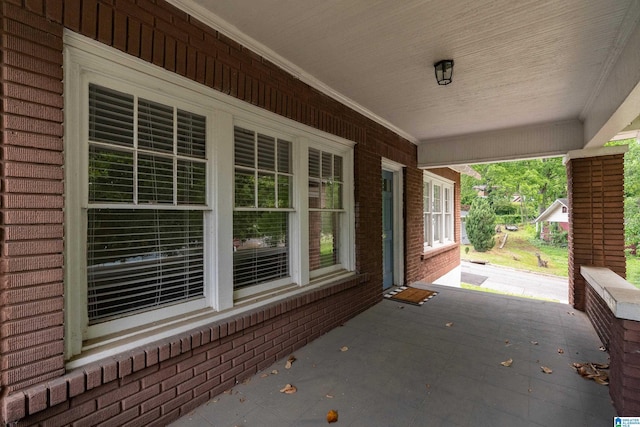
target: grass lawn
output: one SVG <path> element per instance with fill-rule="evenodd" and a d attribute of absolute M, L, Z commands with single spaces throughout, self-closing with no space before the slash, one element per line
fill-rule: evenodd
<path fill-rule="evenodd" d="M 492 264 L 506 266 L 513 268 L 568 277 L 568 253 L 567 248 L 556 248 L 534 240 L 535 232 L 533 227 L 529 226 L 520 229 L 515 232 L 505 231 L 496 235 L 496 244 L 492 249 L 486 252 L 476 252 L 471 245 L 461 245 L 461 258 L 465 260 L 480 261 L 486 261 Z M 547 261 L 547 268 L 539 267 L 536 253 L 540 254 L 543 260 Z M 502 249 L 499 248 L 506 234 L 508 235 L 506 243 Z"/>

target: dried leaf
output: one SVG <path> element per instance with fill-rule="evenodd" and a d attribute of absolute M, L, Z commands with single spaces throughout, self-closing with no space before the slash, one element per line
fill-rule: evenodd
<path fill-rule="evenodd" d="M 597 383 L 603 385 L 608 385 L 608 374 L 602 370 L 609 369 L 609 364 L 593 363 L 573 363 L 572 365 L 581 376 L 586 379 L 593 379 Z"/>
<path fill-rule="evenodd" d="M 397 306 L 398 309 L 404 309 L 404 306 L 398 305 L 400 306 Z"/>
<path fill-rule="evenodd" d="M 335 410 L 330 410 L 329 412 L 328 410 L 327 416 L 326 418 L 328 423 L 333 423 L 338 421 L 338 412 Z"/>
<path fill-rule="evenodd" d="M 575 312 L 567 312 L 567 314 L 572 315 L 570 316 L 575 316 Z"/>
<path fill-rule="evenodd" d="M 286 384 L 286 386 L 280 390 L 281 393 L 290 394 L 292 394 L 296 392 L 297 390 L 298 389 L 294 386 L 290 384 Z"/>
<path fill-rule="evenodd" d="M 564 354 L 564 350 L 562 348 L 558 348 L 557 352 L 560 354 Z"/>
<path fill-rule="evenodd" d="M 330 399 L 334 398 L 334 396 L 329 394 L 328 393 L 325 397 Z"/>
<path fill-rule="evenodd" d="M 550 374 L 554 371 L 553 370 L 545 366 L 541 366 L 541 370 L 546 374 Z"/>
<path fill-rule="evenodd" d="M 512 365 L 513 361 L 513 359 L 511 358 L 507 360 L 502 362 L 501 363 L 502 366 L 509 367 Z"/>
<path fill-rule="evenodd" d="M 448 322 L 444 325 L 447 327 L 451 327 L 453 324 L 453 322 Z"/>
<path fill-rule="evenodd" d="M 344 346 L 340 348 L 341 353 L 342 352 L 344 352 L 348 351 L 348 347 L 346 346 Z"/>
<path fill-rule="evenodd" d="M 531 344 L 535 345 L 539 345 L 539 342 L 535 341 L 530 341 Z"/>
<path fill-rule="evenodd" d="M 276 371 L 275 369 L 271 371 L 272 376 L 273 375 L 277 375 L 279 373 L 277 369 Z"/>
<path fill-rule="evenodd" d="M 505 342 L 505 344 L 509 344 L 511 342 L 507 339 L 503 342 Z"/>
<path fill-rule="evenodd" d="M 291 368 L 293 363 L 296 359 L 294 355 L 290 355 L 285 365 L 285 369 L 289 369 Z"/>

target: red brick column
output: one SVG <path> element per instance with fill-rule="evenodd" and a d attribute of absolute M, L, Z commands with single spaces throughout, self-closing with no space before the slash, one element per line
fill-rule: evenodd
<path fill-rule="evenodd" d="M 624 203 L 623 196 L 624 174 L 623 153 L 619 146 L 594 150 L 595 156 L 588 157 L 590 149 L 568 154 L 567 165 L 569 209 L 569 302 L 578 310 L 586 311 L 586 302 L 585 281 L 580 274 L 580 265 L 607 267 L 624 278 L 626 274 L 626 262 L 624 252 Z"/>

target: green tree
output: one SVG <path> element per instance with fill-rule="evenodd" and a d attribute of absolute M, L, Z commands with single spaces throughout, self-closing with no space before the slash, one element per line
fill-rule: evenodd
<path fill-rule="evenodd" d="M 486 198 L 476 198 L 473 202 L 469 213 L 466 219 L 466 229 L 469 240 L 477 252 L 484 252 L 492 248 L 495 243 L 494 237 L 495 231 L 495 214 Z"/>
<path fill-rule="evenodd" d="M 640 172 L 640 143 L 636 138 L 610 142 L 606 145 L 612 146 L 619 145 L 628 145 L 628 150 L 624 157 L 624 211 L 625 233 L 625 244 L 629 246 L 640 246 Z"/>

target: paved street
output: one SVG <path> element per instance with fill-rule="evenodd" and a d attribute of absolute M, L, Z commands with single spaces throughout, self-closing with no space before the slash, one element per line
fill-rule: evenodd
<path fill-rule="evenodd" d="M 507 293 L 512 295 L 533 297 L 549 299 L 564 303 L 568 303 L 568 278 L 530 272 L 492 265 L 483 265 L 465 261 L 461 261 L 461 269 L 464 282 L 472 284 L 479 284 L 464 280 L 465 276 L 471 279 L 478 279 L 479 282 L 483 276 L 487 278 L 479 285 L 484 288 L 492 289 Z"/>

